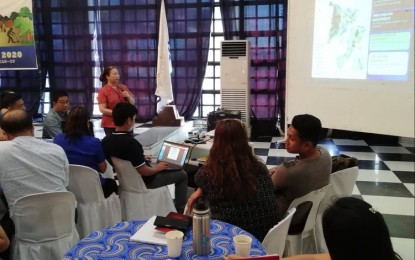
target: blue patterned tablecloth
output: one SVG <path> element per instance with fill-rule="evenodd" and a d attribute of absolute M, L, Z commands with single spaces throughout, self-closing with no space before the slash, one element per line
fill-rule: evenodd
<path fill-rule="evenodd" d="M 130 238 L 147 220 L 133 220 L 128 222 L 122 222 L 91 234 L 83 239 L 74 247 L 66 253 L 64 259 L 163 259 L 171 259 L 167 254 L 167 246 L 156 245 L 130 241 Z M 253 256 L 265 255 L 266 251 L 260 242 L 252 235 L 238 227 L 218 220 L 211 220 L 211 251 L 209 255 L 202 257 L 194 255 L 192 244 L 192 234 L 191 227 L 185 234 L 185 238 L 183 242 L 182 255 L 178 259 L 223 259 L 223 256 L 235 253 L 232 239 L 235 235 L 242 234 L 247 234 L 253 238 L 251 254 Z"/>

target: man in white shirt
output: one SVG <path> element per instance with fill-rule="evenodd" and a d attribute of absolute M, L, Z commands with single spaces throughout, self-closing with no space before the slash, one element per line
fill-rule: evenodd
<path fill-rule="evenodd" d="M 16 200 L 27 195 L 38 193 L 56 191 L 65 191 L 68 184 L 69 164 L 64 150 L 58 145 L 35 138 L 33 134 L 34 130 L 31 117 L 23 110 L 12 110 L 5 113 L 0 124 L 9 141 L 2 142 L 0 146 L 0 184 L 8 205 L 11 215 L 13 214 L 13 206 Z"/>

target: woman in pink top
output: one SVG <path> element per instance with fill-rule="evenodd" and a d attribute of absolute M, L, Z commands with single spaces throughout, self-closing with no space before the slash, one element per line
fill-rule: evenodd
<path fill-rule="evenodd" d="M 115 127 L 112 116 L 112 110 L 114 106 L 118 103 L 123 102 L 127 102 L 134 105 L 136 101 L 126 85 L 120 84 L 119 81 L 120 76 L 117 67 L 113 66 L 107 66 L 104 70 L 100 77 L 100 81 L 106 83 L 98 92 L 98 96 L 97 98 L 100 112 L 102 113 L 102 117 L 101 126 L 104 130 L 106 135 L 110 135 L 115 129 Z"/>

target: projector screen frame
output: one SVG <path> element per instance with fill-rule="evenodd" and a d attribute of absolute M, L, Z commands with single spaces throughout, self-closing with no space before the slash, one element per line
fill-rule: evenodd
<path fill-rule="evenodd" d="M 325 128 L 389 135 L 414 138 L 414 53 L 413 18 L 413 5 L 412 9 L 412 29 L 407 81 L 367 80 L 357 79 L 319 78 L 311 78 L 312 72 L 312 61 L 314 22 L 314 11 L 315 1 L 289 0 L 288 5 L 287 68 L 286 95 L 286 123 L 289 124 L 295 115 L 308 113 L 319 117 Z"/>

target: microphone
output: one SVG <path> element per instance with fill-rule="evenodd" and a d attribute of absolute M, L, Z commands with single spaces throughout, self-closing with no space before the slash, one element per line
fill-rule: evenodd
<path fill-rule="evenodd" d="M 125 90 L 125 86 L 123 85 L 120 86 L 122 92 L 126 91 Z M 128 97 L 124 96 L 124 98 L 127 102 L 128 101 Z"/>

